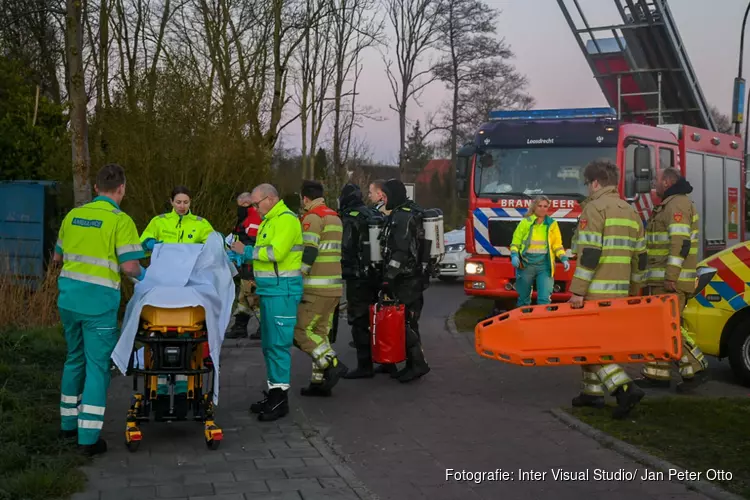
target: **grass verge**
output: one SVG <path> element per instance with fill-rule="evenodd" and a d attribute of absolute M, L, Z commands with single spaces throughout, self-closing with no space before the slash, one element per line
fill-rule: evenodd
<path fill-rule="evenodd" d="M 478 321 L 487 317 L 494 307 L 494 300 L 476 297 L 472 297 L 461 306 L 455 314 L 454 318 L 458 332 L 473 332 Z"/>
<path fill-rule="evenodd" d="M 700 480 L 707 480 L 706 471 L 710 469 L 727 471 L 733 475 L 730 481 L 710 481 L 725 489 L 746 498 L 750 498 L 750 426 L 746 425 L 750 418 L 750 398 L 735 398 L 663 397 L 642 402 L 627 420 L 619 421 L 611 419 L 610 412 L 586 408 L 565 409 L 582 421 L 608 434 L 689 471 L 702 472 Z"/>
<path fill-rule="evenodd" d="M 0 332 L 0 450 L 0 500 L 21 499 L 35 500 L 65 498 L 84 488 L 86 478 L 79 466 L 85 464 L 87 460 L 76 452 L 75 444 L 68 443 L 58 438 L 59 426 L 60 377 L 66 350 L 64 338 L 59 328 L 49 328 L 18 332 Z"/>

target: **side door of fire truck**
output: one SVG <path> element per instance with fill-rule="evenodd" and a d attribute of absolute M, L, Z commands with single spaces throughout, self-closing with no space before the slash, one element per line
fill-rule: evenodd
<path fill-rule="evenodd" d="M 739 159 L 716 155 L 696 150 L 685 151 L 685 177 L 694 189 L 691 196 L 700 216 L 698 259 L 699 261 L 732 246 L 744 240 L 744 226 L 740 211 L 740 196 L 744 196 L 744 187 L 741 180 L 741 163 Z"/>

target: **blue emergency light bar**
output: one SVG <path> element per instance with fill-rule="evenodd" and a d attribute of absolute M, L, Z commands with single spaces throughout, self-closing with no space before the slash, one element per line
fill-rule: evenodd
<path fill-rule="evenodd" d="M 503 120 L 558 120 L 588 118 L 617 118 L 617 111 L 613 108 L 570 108 L 566 109 L 528 110 L 498 111 L 491 111 L 489 115 L 490 121 Z"/>

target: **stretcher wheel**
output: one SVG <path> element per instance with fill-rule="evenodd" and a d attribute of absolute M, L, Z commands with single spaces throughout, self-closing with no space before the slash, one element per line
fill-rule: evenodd
<path fill-rule="evenodd" d="M 209 449 L 212 450 L 217 450 L 221 444 L 221 440 L 208 439 L 210 440 L 206 440 L 206 444 Z"/>
<path fill-rule="evenodd" d="M 131 442 L 126 442 L 126 445 L 129 452 L 133 453 L 137 451 L 140 445 L 141 441 L 129 441 Z"/>

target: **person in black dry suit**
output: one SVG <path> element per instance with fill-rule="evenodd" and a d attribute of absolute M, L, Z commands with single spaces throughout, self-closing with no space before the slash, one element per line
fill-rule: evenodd
<path fill-rule="evenodd" d="M 424 357 L 418 323 L 424 303 L 423 292 L 430 277 L 425 271 L 421 256 L 425 242 L 422 224 L 423 209 L 414 202 L 408 199 L 405 185 L 400 180 L 390 179 L 385 184 L 386 208 L 391 211 L 381 234 L 381 243 L 383 250 L 383 268 L 382 289 L 385 294 L 404 304 L 406 316 L 406 339 L 407 359 L 405 368 L 391 375 L 400 382 L 404 383 L 413 381 L 428 373 L 430 369 Z"/>
<path fill-rule="evenodd" d="M 369 236 L 369 221 L 374 217 L 381 217 L 377 211 L 364 205 L 359 185 L 349 183 L 343 187 L 339 200 L 339 214 L 343 224 L 342 247 L 342 277 L 346 280 L 347 314 L 357 355 L 357 368 L 347 373 L 343 378 L 348 379 L 373 378 L 374 373 L 370 342 L 369 306 L 376 301 L 379 288 L 379 283 L 371 268 L 368 242 Z"/>

